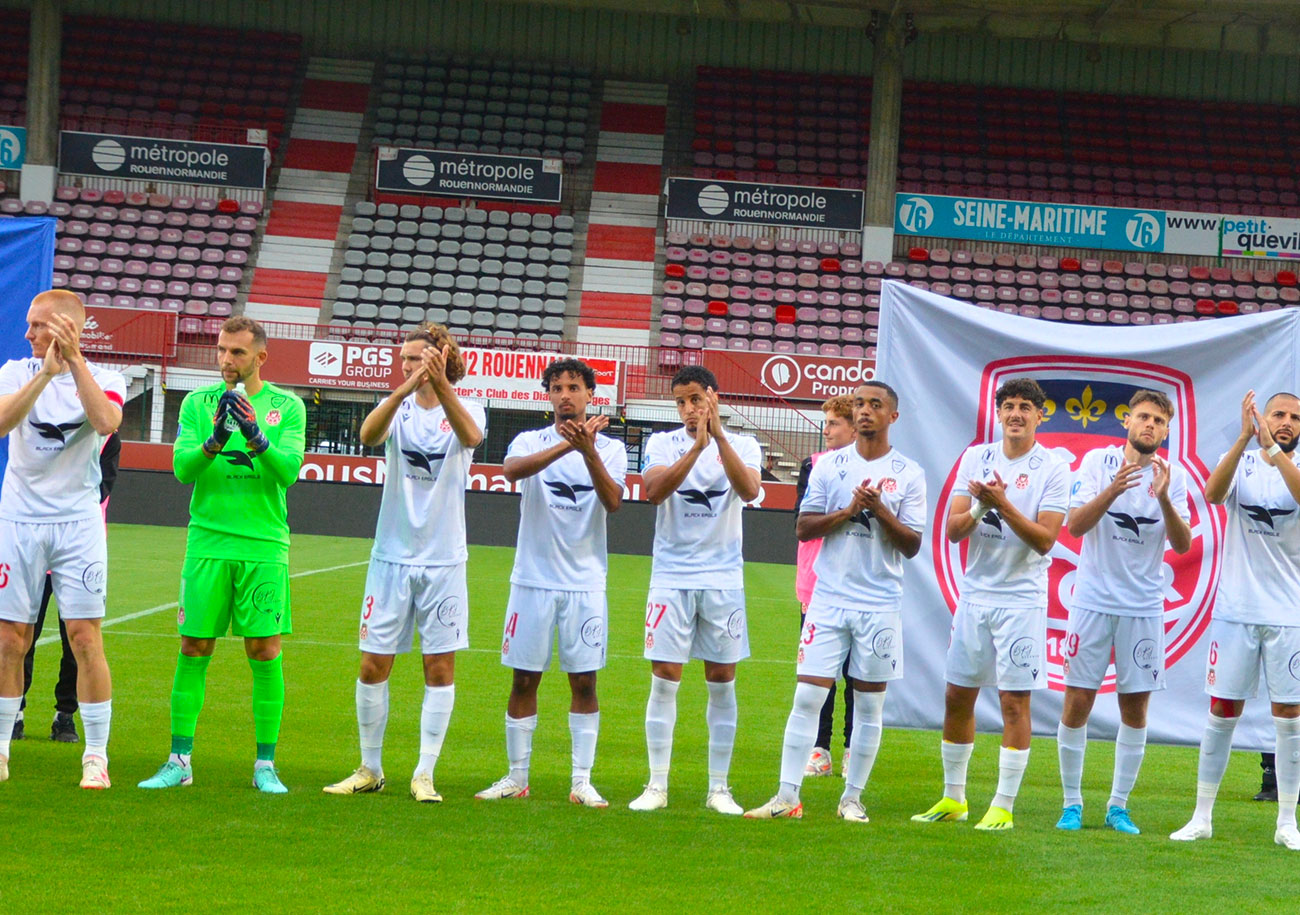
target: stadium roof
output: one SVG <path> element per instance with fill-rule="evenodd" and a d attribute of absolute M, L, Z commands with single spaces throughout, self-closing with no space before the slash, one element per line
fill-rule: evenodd
<path fill-rule="evenodd" d="M 1300 0 L 787 0 L 785 0 L 529 0 L 534 3 L 655 13 L 681 17 L 683 30 L 696 18 L 786 22 L 817 26 L 860 28 L 868 24 L 873 12 L 911 11 L 919 31 L 978 31 L 1005 37 L 1054 39 L 1103 44 L 1131 44 L 1248 52 L 1296 54 L 1300 46 Z"/>

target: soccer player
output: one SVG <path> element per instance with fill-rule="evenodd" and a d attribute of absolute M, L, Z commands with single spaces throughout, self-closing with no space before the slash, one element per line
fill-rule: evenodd
<path fill-rule="evenodd" d="M 155 775 L 139 784 L 142 789 L 164 789 L 192 784 L 191 756 L 197 722 L 204 700 L 206 672 L 218 639 L 229 631 L 242 638 L 252 674 L 252 704 L 256 744 L 253 784 L 263 793 L 286 794 L 273 761 L 285 701 L 280 636 L 291 632 L 286 491 L 296 480 L 304 455 L 305 408 L 299 396 L 261 379 L 261 370 L 268 357 L 265 330 L 253 319 L 237 316 L 226 319 L 218 335 L 216 356 L 222 380 L 188 393 L 181 404 L 178 436 L 174 444 L 173 463 L 176 479 L 194 485 L 177 615 L 181 643 L 171 696 L 171 754 Z"/>
<path fill-rule="evenodd" d="M 23 695 L 23 659 L 29 647 L 47 572 L 53 575 L 53 590 L 77 663 L 77 691 L 85 733 L 81 788 L 110 788 L 107 747 L 111 718 L 111 679 L 102 641 L 107 575 L 106 532 L 99 504 L 99 451 L 120 424 L 127 385 L 119 372 L 87 362 L 78 345 L 86 314 L 76 294 L 65 290 L 49 290 L 33 298 L 26 316 L 32 358 L 7 361 L 0 369 L 0 435 L 9 435 L 9 460 L 0 492 L 0 781 L 7 780 L 11 736 Z"/>
<path fill-rule="evenodd" d="M 1151 691 L 1165 688 L 1164 667 L 1165 652 L 1163 562 L 1166 540 L 1178 554 L 1186 553 L 1192 546 L 1185 471 L 1155 455 L 1168 435 L 1174 408 L 1166 394 L 1141 389 L 1131 397 L 1124 425 L 1128 433 L 1125 445 L 1097 448 L 1084 455 L 1072 489 L 1067 525 L 1070 535 L 1083 538 L 1064 646 L 1065 698 L 1057 735 L 1064 803 L 1057 829 L 1080 830 L 1083 805 L 1081 785 L 1089 716 L 1113 653 L 1121 723 L 1116 740 L 1113 781 L 1105 824 L 1122 833 L 1139 834 L 1128 810 L 1128 798 L 1136 782 L 1145 751 L 1147 709 Z"/>
<path fill-rule="evenodd" d="M 901 609 L 903 562 L 919 552 L 927 511 L 923 469 L 889 445 L 889 428 L 899 417 L 897 393 L 888 385 L 875 379 L 859 387 L 854 394 L 856 442 L 825 455 L 813 469 L 796 523 L 799 540 L 824 540 L 814 568 L 817 576 L 798 651 L 797 685 L 784 736 L 779 793 L 767 803 L 744 814 L 747 818 L 802 818 L 803 809 L 799 794 L 807 760 L 816 736 L 820 709 L 848 657 L 848 687 L 855 691 L 853 734 L 844 791 L 836 815 L 850 822 L 869 822 L 861 797 L 880 746 L 886 685 L 904 675 Z"/>
<path fill-rule="evenodd" d="M 941 801 L 911 819 L 921 822 L 965 821 L 969 815 L 965 790 L 967 766 L 974 747 L 976 701 L 982 686 L 998 686 L 1003 723 L 997 792 L 976 830 L 1008 830 L 1013 828 L 1013 807 L 1028 761 L 1031 732 L 1030 691 L 1047 687 L 1045 656 L 1048 556 L 1067 512 L 1070 486 L 1068 464 L 1036 442 L 1036 430 L 1043 420 L 1046 396 L 1037 382 L 1029 378 L 1008 379 L 994 394 L 1002 441 L 971 446 L 960 459 L 945 533 L 951 543 L 969 539 L 966 564 L 945 664 L 946 687 L 942 747 L 945 790 Z"/>
<path fill-rule="evenodd" d="M 333 795 L 383 790 L 382 744 L 389 711 L 388 680 L 396 654 L 410 651 L 414 632 L 418 627 L 426 684 L 420 720 L 421 754 L 410 784 L 411 796 L 422 802 L 441 802 L 432 778 L 454 704 L 454 652 L 468 647 L 467 621 L 466 544 L 464 501 L 473 451 L 482 441 L 487 416 L 479 403 L 462 403 L 452 386 L 466 374 L 459 348 L 443 325 L 425 325 L 407 335 L 400 354 L 404 381 L 367 416 L 360 429 L 361 444 L 372 448 L 384 443 L 388 468 L 360 614 L 360 672 L 355 689 L 362 762 L 352 775 L 322 790 Z"/>
<path fill-rule="evenodd" d="M 738 816 L 744 811 L 734 800 L 727 782 L 737 724 L 735 686 L 736 664 L 749 655 L 743 572 L 741 511 L 744 504 L 759 496 L 762 451 L 754 437 L 726 433 L 720 418 L 716 376 L 701 366 L 686 366 L 675 374 L 670 387 L 683 427 L 652 435 L 647 442 L 643 472 L 646 498 L 658 507 L 645 626 L 645 656 L 651 663 L 651 685 L 645 724 L 651 778 L 643 793 L 629 804 L 631 810 L 645 811 L 665 808 L 678 692 L 684 665 L 692 658 L 702 659 L 708 694 L 707 708 L 709 785 L 705 806 L 719 813 Z"/>
<path fill-rule="evenodd" d="M 853 442 L 856 435 L 853 419 L 853 398 L 847 395 L 838 395 L 825 401 L 821 408 L 824 415 L 822 434 L 826 447 L 824 451 L 812 454 L 801 462 L 796 487 L 796 504 L 802 502 L 813 466 L 823 455 Z M 805 777 L 829 776 L 833 770 L 830 746 L 832 738 L 836 685 L 832 684 L 820 714 L 817 738 L 805 770 Z M 821 539 L 815 539 L 798 543 L 796 573 L 796 595 L 801 607 L 801 632 L 816 578 L 813 566 L 821 547 Z M 851 740 L 854 690 L 846 687 L 843 692 L 845 717 L 844 726 L 844 754 L 841 761 L 841 775 L 847 774 L 848 750 Z M 848 681 L 847 658 L 841 675 Z"/>
<path fill-rule="evenodd" d="M 607 603 L 605 590 L 607 568 L 606 515 L 620 508 L 628 458 L 622 444 L 599 433 L 609 422 L 604 415 L 585 417 L 597 384 L 594 370 L 581 360 L 567 358 L 554 361 L 543 372 L 542 384 L 553 406 L 555 424 L 519 434 L 509 446 L 503 470 L 508 481 L 521 481 L 520 524 L 501 652 L 502 664 L 514 670 L 505 723 L 509 773 L 475 796 L 480 799 L 525 798 L 529 793 L 529 762 L 537 715 L 537 691 L 543 672 L 549 668 L 553 638 L 558 631 L 560 667 L 568 674 L 571 696 L 569 720 L 572 742 L 571 802 L 590 807 L 609 806 L 590 782 L 599 727 L 596 678 L 606 659 Z"/>
<path fill-rule="evenodd" d="M 1289 393 L 1276 393 L 1267 401 L 1262 418 L 1251 390 L 1242 401 L 1240 434 L 1211 474 L 1205 488 L 1206 500 L 1228 509 L 1223 564 L 1209 635 L 1206 692 L 1211 696 L 1209 713 L 1199 752 L 1196 809 L 1190 821 L 1170 836 L 1173 840 L 1188 841 L 1211 838 L 1214 801 L 1229 760 L 1234 730 L 1247 700 L 1257 694 L 1261 663 L 1272 706 L 1276 735 L 1276 776 L 1279 802 L 1274 841 L 1290 850 L 1300 850 L 1295 810 L 1300 786 L 1300 619 L 1293 602 L 1300 591 L 1300 472 L 1293 457 L 1300 434 L 1300 399 Z M 1246 451 L 1253 438 L 1261 449 Z"/>

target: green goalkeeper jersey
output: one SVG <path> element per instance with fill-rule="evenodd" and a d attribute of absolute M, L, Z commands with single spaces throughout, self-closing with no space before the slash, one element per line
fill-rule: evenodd
<path fill-rule="evenodd" d="M 178 436 L 174 444 L 173 467 L 178 481 L 194 484 L 187 541 L 186 557 L 287 563 L 290 543 L 285 490 L 295 482 L 304 457 L 305 407 L 299 396 L 265 381 L 257 394 L 249 397 L 260 428 L 271 445 L 262 455 L 252 455 L 240 430 L 233 431 L 222 452 L 209 460 L 201 449 L 212 433 L 218 400 L 227 387 L 222 381 L 190 392 L 181 404 Z"/>

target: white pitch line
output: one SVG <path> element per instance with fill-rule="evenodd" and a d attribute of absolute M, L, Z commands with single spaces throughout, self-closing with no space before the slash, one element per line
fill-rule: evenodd
<path fill-rule="evenodd" d="M 178 607 L 178 601 L 164 604 L 120 616 L 105 619 L 100 626 L 104 628 L 148 616 Z M 288 578 L 292 579 L 341 570 L 367 564 L 369 560 L 364 560 L 356 562 L 319 569 L 306 570 L 291 574 Z M 60 637 L 56 635 L 44 636 L 36 642 L 36 646 L 43 646 L 60 641 Z"/>

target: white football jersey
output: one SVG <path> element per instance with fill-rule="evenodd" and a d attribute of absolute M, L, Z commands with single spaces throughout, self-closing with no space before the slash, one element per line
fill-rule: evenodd
<path fill-rule="evenodd" d="M 564 591 L 596 591 L 605 589 L 607 568 L 606 511 L 596 494 L 584 460 L 579 453 L 571 451 L 520 483 L 521 494 L 519 531 L 511 583 L 535 588 Z M 544 451 L 564 441 L 553 426 L 518 434 L 510 445 L 505 458 L 521 457 Z M 597 433 L 597 453 L 616 485 L 623 486 L 627 470 L 627 455 L 622 443 Z"/>
<path fill-rule="evenodd" d="M 1300 508 L 1287 488 L 1278 469 L 1268 464 L 1256 449 L 1242 455 L 1225 501 L 1227 512 L 1223 570 L 1221 574 L 1213 614 L 1215 618 L 1226 621 L 1277 626 L 1300 626 L 1300 614 L 1295 603 L 1300 587 Z"/>
<path fill-rule="evenodd" d="M 650 588 L 682 589 L 741 589 L 744 585 L 742 547 L 742 504 L 724 470 L 716 441 L 710 440 L 679 487 L 657 507 Z M 667 467 L 677 462 L 693 445 L 693 437 L 683 428 L 651 435 L 646 445 L 643 473 L 654 467 Z M 727 434 L 726 439 L 749 469 L 761 470 L 761 450 L 754 437 Z"/>
<path fill-rule="evenodd" d="M 1046 605 L 1049 557 L 1038 554 L 1006 525 L 995 509 L 983 516 L 968 539 L 967 560 L 959 596 L 970 602 L 997 608 L 1041 607 Z M 1038 443 L 1016 460 L 1007 459 L 1001 440 L 969 447 L 962 456 L 953 489 L 954 495 L 969 495 L 968 485 L 971 480 L 992 481 L 995 471 L 1006 485 L 1008 500 L 1030 520 L 1036 520 L 1040 512 L 1067 512 L 1069 502 L 1070 474 L 1068 464 Z"/>
<path fill-rule="evenodd" d="M 903 555 L 882 532 L 872 512 L 866 510 L 825 536 L 814 566 L 816 580 L 811 603 L 850 610 L 876 611 L 897 609 L 902 595 Z M 894 449 L 871 462 L 861 457 L 855 443 L 824 454 L 813 466 L 806 492 L 798 510 L 802 513 L 824 514 L 841 510 L 852 502 L 852 490 L 865 480 L 881 488 L 884 503 L 904 525 L 920 533 L 925 527 L 927 512 L 925 477 L 920 466 Z"/>
<path fill-rule="evenodd" d="M 389 563 L 434 566 L 458 564 L 467 561 L 464 503 L 473 451 L 461 445 L 440 404 L 428 410 L 418 405 L 414 393 L 403 400 L 392 423 L 385 445 L 386 471 L 372 557 Z M 464 407 L 482 431 L 486 432 L 485 409 L 478 403 L 464 401 Z"/>
<path fill-rule="evenodd" d="M 99 457 L 107 436 L 98 434 L 88 421 L 70 371 L 55 376 L 38 396 L 30 412 L 9 434 L 9 459 L 0 493 L 0 519 L 27 522 L 59 522 L 101 518 L 99 486 L 102 478 Z M 6 362 L 0 369 L 0 396 L 13 394 L 41 371 L 41 359 L 28 358 Z M 87 362 L 92 377 L 112 402 L 120 407 L 125 401 L 126 382 L 122 374 L 112 369 Z"/>
<path fill-rule="evenodd" d="M 1167 543 L 1164 516 L 1153 490 L 1154 464 L 1140 471 L 1138 484 L 1120 495 L 1092 529 L 1084 535 L 1075 579 L 1071 606 L 1122 616 L 1159 616 L 1164 613 L 1163 562 Z M 1092 501 L 1112 480 L 1124 462 L 1124 447 L 1116 445 L 1095 449 L 1084 455 L 1071 490 L 1071 510 Z M 1177 465 L 1170 465 L 1169 497 L 1179 516 L 1185 521 L 1190 520 L 1185 471 Z"/>

